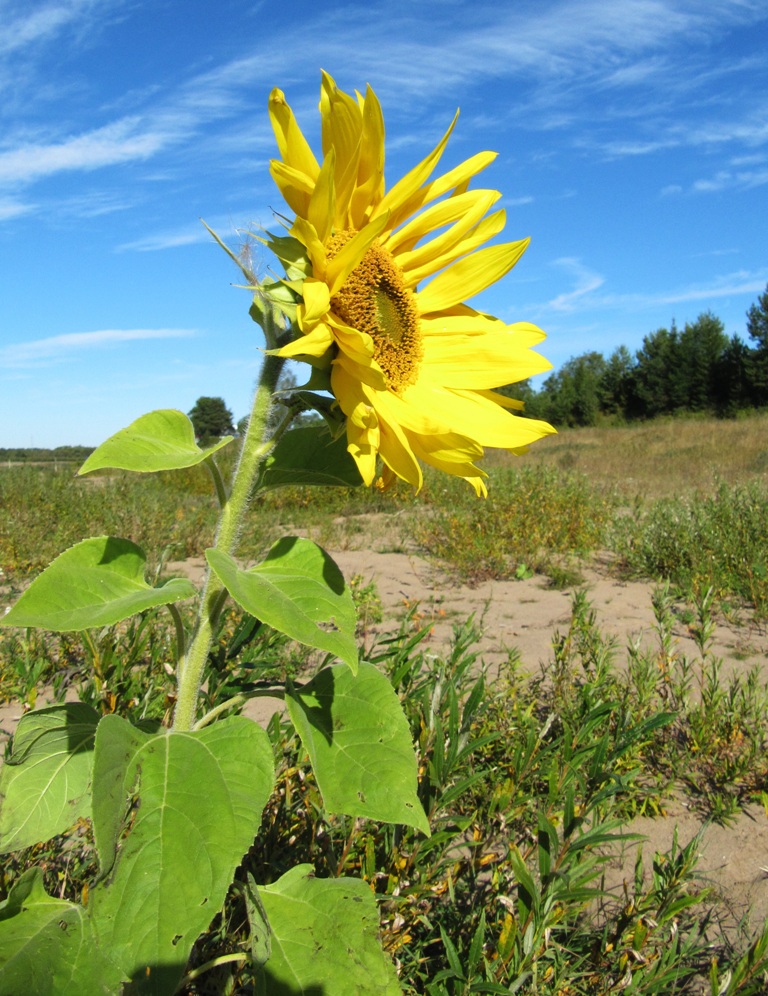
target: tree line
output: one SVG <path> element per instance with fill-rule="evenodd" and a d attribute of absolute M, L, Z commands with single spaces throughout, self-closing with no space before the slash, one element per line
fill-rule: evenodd
<path fill-rule="evenodd" d="M 600 352 L 589 352 L 573 358 L 549 377 L 537 392 L 526 382 L 505 388 L 503 392 L 525 401 L 527 415 L 549 421 L 558 426 L 588 426 L 604 420 L 629 421 L 688 412 L 702 412 L 730 418 L 740 411 L 768 407 L 768 292 L 768 287 L 747 312 L 748 343 L 737 335 L 727 336 L 723 322 L 709 310 L 680 329 L 674 323 L 647 335 L 634 356 L 624 345 L 618 348 L 606 359 Z"/>

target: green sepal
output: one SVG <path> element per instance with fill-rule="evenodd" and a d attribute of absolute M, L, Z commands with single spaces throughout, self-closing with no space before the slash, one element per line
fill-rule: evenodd
<path fill-rule="evenodd" d="M 77 702 L 54 706 L 30 712 L 21 717 L 13 739 L 12 752 L 0 771 L 0 854 L 35 845 L 65 831 L 80 818 L 89 817 L 91 812 L 90 786 L 93 762 L 93 746 L 99 714 L 87 704 Z"/>
<path fill-rule="evenodd" d="M 145 414 L 109 438 L 92 453 L 79 470 L 80 475 L 108 469 L 116 469 L 142 473 L 175 470 L 191 467 L 202 462 L 232 441 L 233 436 L 225 436 L 209 447 L 202 449 L 196 443 L 194 428 L 188 416 L 178 410 L 164 409 Z"/>
<path fill-rule="evenodd" d="M 348 452 L 346 435 L 333 438 L 324 422 L 313 425 L 298 427 L 283 435 L 264 463 L 260 483 L 261 489 L 267 489 L 293 485 L 359 486 L 362 481 L 356 462 Z"/>
<path fill-rule="evenodd" d="M 291 236 L 278 236 L 266 231 L 266 238 L 254 234 L 255 238 L 270 249 L 283 265 L 287 276 L 289 280 L 303 279 L 312 275 L 312 266 L 308 256 L 306 247 L 297 239 Z"/>
<path fill-rule="evenodd" d="M 194 596 L 197 592 L 193 584 L 185 579 L 170 579 L 154 587 L 144 581 L 146 559 L 142 549 L 129 540 L 104 536 L 84 540 L 62 553 L 37 577 L 5 616 L 0 619 L 0 626 L 35 627 L 58 632 L 76 631 L 111 625 L 151 608 L 177 602 Z"/>
<path fill-rule="evenodd" d="M 331 812 L 415 827 L 429 836 L 430 826 L 417 793 L 417 764 L 408 723 L 399 700 L 388 678 L 370 663 L 361 662 L 356 676 L 340 666 L 325 667 L 307 684 L 299 688 L 290 685 L 286 691 L 286 701 L 292 721 L 309 755 L 325 807 Z"/>
<path fill-rule="evenodd" d="M 217 549 L 206 550 L 206 557 L 211 569 L 237 603 L 249 613 L 280 632 L 303 644 L 335 655 L 347 664 L 353 671 L 357 670 L 358 653 L 355 635 L 356 612 L 351 593 L 340 570 L 330 556 L 316 544 L 304 538 L 286 537 L 274 544 L 263 562 L 247 570 L 241 569 L 232 557 Z"/>
<path fill-rule="evenodd" d="M 356 878 L 316 879 L 311 865 L 303 864 L 291 869 L 273 884 L 260 887 L 259 894 L 268 916 L 272 937 L 270 958 L 264 967 L 267 993 L 283 996 L 316 993 L 358 993 L 398 996 L 402 992 L 392 963 L 379 942 L 379 917 L 375 897 L 369 885 Z"/>

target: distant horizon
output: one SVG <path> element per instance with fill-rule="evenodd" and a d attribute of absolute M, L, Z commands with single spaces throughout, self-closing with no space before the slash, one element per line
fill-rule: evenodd
<path fill-rule="evenodd" d="M 384 0 L 370 9 L 332 0 L 322 8 L 297 0 L 284 22 L 264 2 L 225 0 L 213 11 L 204 0 L 155 4 L 145 0 L 40 0 L 32 6 L 7 0 L 0 57 L 4 97 L 0 117 L 0 446 L 96 445 L 143 414 L 161 407 L 189 411 L 199 395 L 222 396 L 238 418 L 247 413 L 263 344 L 238 272 L 201 224 L 201 217 L 233 247 L 286 210 L 268 172 L 276 148 L 266 107 L 271 88 L 282 88 L 316 152 L 320 147 L 318 104 L 321 67 L 348 92 L 371 85 L 381 99 L 387 131 L 386 182 L 390 187 L 437 143 L 459 107 L 462 111 L 439 168 L 447 169 L 482 149 L 499 155 L 473 185 L 498 190 L 507 216 L 502 241 L 532 237 L 528 251 L 505 279 L 470 302 L 507 322 L 532 321 L 548 334 L 539 351 L 558 369 L 571 358 L 594 350 L 607 357 L 621 344 L 635 354 L 644 336 L 711 311 L 745 341 L 745 312 L 768 285 L 768 260 L 763 219 L 768 217 L 768 66 L 764 52 L 768 10 L 762 0 L 624 0 L 614 7 L 577 0 L 520 0 L 514 4 L 478 0 L 471 12 L 453 0 Z M 256 250 L 258 273 L 275 264 Z"/>

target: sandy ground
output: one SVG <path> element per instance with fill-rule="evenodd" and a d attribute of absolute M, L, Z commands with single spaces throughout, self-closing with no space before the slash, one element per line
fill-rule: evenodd
<path fill-rule="evenodd" d="M 448 646 L 455 623 L 473 614 L 483 631 L 479 647 L 492 675 L 508 661 L 510 649 L 518 652 L 523 667 L 537 674 L 551 657 L 553 634 L 567 632 L 570 619 L 573 590 L 553 590 L 541 576 L 521 581 L 489 581 L 474 587 L 453 584 L 450 578 L 416 555 L 362 551 L 330 551 L 348 579 L 357 574 L 375 581 L 388 619 L 401 617 L 407 605 L 417 601 L 422 619 L 433 627 L 430 643 L 437 650 Z M 680 800 L 672 801 L 664 818 L 638 818 L 626 829 L 642 835 L 645 867 L 648 874 L 655 851 L 668 851 L 676 827 L 681 847 L 701 832 L 701 857 L 698 867 L 703 884 L 716 888 L 729 911 L 727 927 L 732 928 L 746 916 L 754 930 L 768 917 L 768 817 L 763 807 L 752 806 L 730 826 L 703 825 L 701 817 Z M 622 651 L 632 639 L 656 647 L 651 584 L 618 581 L 599 565 L 583 571 L 583 581 L 603 635 L 615 636 L 618 642 L 617 660 L 622 661 Z M 723 659 L 723 674 L 763 664 L 768 658 L 768 634 L 745 624 L 736 627 L 720 621 L 711 651 Z M 629 846 L 624 863 L 617 862 L 607 875 L 607 885 L 619 886 L 625 877 L 632 882 L 637 844 Z M 679 651 L 693 656 L 698 652 L 685 626 L 679 622 L 674 631 Z"/>
<path fill-rule="evenodd" d="M 395 627 L 408 606 L 418 602 L 421 620 L 433 626 L 428 645 L 439 651 L 449 644 L 454 624 L 473 614 L 483 631 L 479 648 L 492 676 L 508 662 L 510 650 L 519 653 L 522 666 L 536 674 L 550 658 L 553 634 L 567 631 L 573 591 L 551 589 L 540 576 L 521 581 L 490 581 L 474 587 L 456 585 L 428 562 L 414 555 L 366 550 L 330 551 L 348 579 L 360 574 L 365 582 L 375 581 L 384 609 L 384 622 L 368 631 L 368 640 L 379 630 Z M 755 930 L 768 914 L 768 817 L 762 807 L 752 806 L 727 828 L 715 825 L 703 826 L 700 816 L 686 807 L 682 799 L 671 804 L 665 817 L 636 819 L 627 829 L 644 835 L 645 864 L 648 870 L 654 852 L 669 849 L 676 826 L 681 846 L 702 831 L 700 871 L 702 883 L 714 886 L 730 910 L 730 927 L 746 916 Z M 598 564 L 584 571 L 584 581 L 602 632 L 616 636 L 620 649 L 633 639 L 656 645 L 650 584 L 619 582 Z M 765 662 L 768 640 L 764 630 L 720 622 L 713 650 L 724 659 L 724 674 Z M 619 887 L 623 878 L 632 879 L 637 844 L 631 846 L 623 863 L 617 862 L 609 874 L 610 883 Z M 263 724 L 280 704 L 277 700 L 260 699 L 250 704 L 249 714 Z M 0 737 L 6 740 L 19 716 L 19 706 L 0 706 Z M 167 565 L 197 581 L 202 576 L 203 560 Z M 674 630 L 681 651 L 693 655 L 696 649 L 683 623 Z"/>

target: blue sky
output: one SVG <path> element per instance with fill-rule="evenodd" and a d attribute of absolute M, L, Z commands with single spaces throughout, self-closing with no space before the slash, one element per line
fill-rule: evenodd
<path fill-rule="evenodd" d="M 472 303 L 509 321 L 533 320 L 549 333 L 542 350 L 556 366 L 588 350 L 638 349 L 644 335 L 675 320 L 681 325 L 709 309 L 723 319 L 727 332 L 745 336 L 745 311 L 768 284 L 768 7 L 763 0 L 409 0 L 273 4 L 223 0 L 0 0 L 0 446 L 94 445 L 145 412 L 166 406 L 188 411 L 200 395 L 222 396 L 239 419 L 248 409 L 262 343 L 235 269 L 202 228 L 201 217 L 235 247 L 243 230 L 273 225 L 272 211 L 285 209 L 267 171 L 275 149 L 266 109 L 270 88 L 280 86 L 317 148 L 320 67 L 348 91 L 371 83 L 383 104 L 388 138 L 387 180 L 390 185 L 433 147 L 459 106 L 462 113 L 442 163 L 447 167 L 484 148 L 500 152 L 481 183 L 502 190 L 508 240 L 531 236 L 531 247 L 509 276 Z"/>

